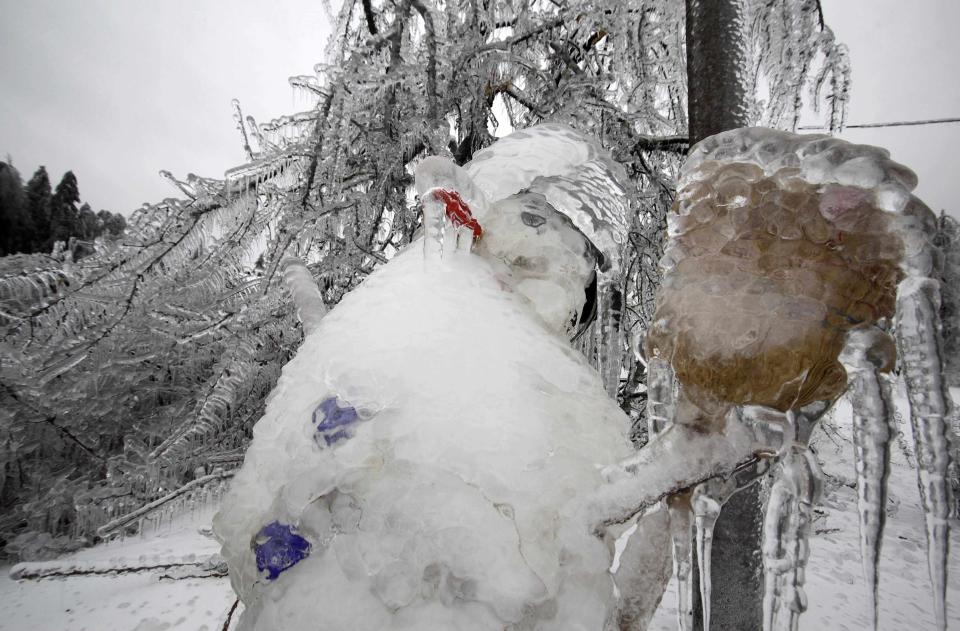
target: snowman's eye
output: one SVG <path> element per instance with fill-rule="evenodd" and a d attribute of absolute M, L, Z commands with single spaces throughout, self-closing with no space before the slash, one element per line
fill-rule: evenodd
<path fill-rule="evenodd" d="M 521 214 L 521 218 L 524 224 L 530 227 L 536 228 L 542 225 L 546 222 L 545 218 L 539 215 L 530 212 L 522 211 Z"/>

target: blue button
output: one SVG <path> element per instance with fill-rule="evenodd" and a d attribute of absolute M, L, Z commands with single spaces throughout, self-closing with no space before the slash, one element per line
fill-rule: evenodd
<path fill-rule="evenodd" d="M 257 567 L 260 572 L 267 571 L 267 580 L 274 580 L 283 572 L 310 555 L 311 545 L 309 541 L 296 533 L 294 527 L 274 521 L 261 529 L 256 538 L 254 545 Z"/>

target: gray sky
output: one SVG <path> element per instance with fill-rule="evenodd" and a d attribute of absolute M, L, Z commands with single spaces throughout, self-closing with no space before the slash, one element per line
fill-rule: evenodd
<path fill-rule="evenodd" d="M 189 172 L 216 178 L 245 159 L 232 116 L 231 98 L 239 98 L 244 111 L 261 122 L 307 107 L 294 103 L 287 76 L 312 73 L 313 64 L 321 60 L 329 32 L 328 21 L 318 0 L 284 0 L 276 2 L 249 0 L 0 0 L 0 160 L 9 154 L 25 181 L 40 164 L 45 164 L 55 186 L 66 169 L 76 173 L 82 198 L 96 210 L 103 208 L 126 214 L 143 204 L 180 194 L 157 174 L 163 168 L 182 178 Z"/>
<path fill-rule="evenodd" d="M 0 0 L 0 157 L 10 154 L 25 180 L 41 163 L 46 165 L 55 183 L 67 168 L 77 173 L 83 199 L 95 207 L 128 213 L 142 204 L 178 194 L 156 174 L 164 168 L 181 177 L 189 172 L 216 177 L 245 159 L 231 115 L 230 98 L 239 97 L 246 113 L 262 121 L 303 108 L 294 103 L 285 78 L 295 74 L 310 74 L 314 63 L 321 60 L 328 34 L 327 20 L 319 0 L 74 0 Z M 960 1 L 950 0 L 823 0 L 827 22 L 849 47 L 853 66 L 853 94 L 847 122 L 856 123 L 960 116 L 960 83 L 957 79 L 960 42 L 953 32 L 960 21 Z M 960 175 L 955 174 L 959 162 L 947 150 L 960 144 L 960 124 L 849 131 L 842 136 L 853 141 L 884 146 L 921 176 L 918 194 L 936 211 L 943 208 L 960 217 Z"/>
<path fill-rule="evenodd" d="M 852 69 L 852 95 L 847 117 L 848 124 L 960 117 L 960 39 L 956 35 L 956 25 L 960 23 L 960 2 L 954 0 L 822 0 L 826 23 L 833 28 L 838 40 L 849 46 Z M 960 218 L 960 123 L 927 126 L 846 130 L 840 137 L 853 142 L 882 146 L 890 150 L 893 159 L 908 166 L 918 174 L 919 183 L 915 193 L 936 212 L 943 210 Z"/>

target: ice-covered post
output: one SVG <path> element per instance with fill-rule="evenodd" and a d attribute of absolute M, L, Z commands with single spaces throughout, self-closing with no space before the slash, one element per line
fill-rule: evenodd
<path fill-rule="evenodd" d="M 711 135 L 749 125 L 750 95 L 745 82 L 748 61 L 741 0 L 686 0 L 686 29 L 688 92 L 688 121 L 690 146 Z M 728 502 L 715 526 L 713 571 L 715 576 L 713 623 L 716 629 L 758 629 L 761 623 L 763 590 L 759 538 L 763 518 L 758 486 L 742 491 Z M 698 591 L 694 589 L 695 628 L 702 628 L 702 611 Z M 698 564 L 694 562 L 694 581 L 698 575 Z"/>

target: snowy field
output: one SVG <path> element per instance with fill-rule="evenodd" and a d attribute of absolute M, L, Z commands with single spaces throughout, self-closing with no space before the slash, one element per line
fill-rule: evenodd
<path fill-rule="evenodd" d="M 10 579 L 8 566 L 0 577 L 0 629 L 13 631 L 40 630 L 89 631 L 157 631 L 171 629 L 221 631 L 235 599 L 227 578 L 168 578 L 163 575 L 181 576 L 192 572 L 185 568 L 109 576 L 85 576 L 16 581 Z M 149 535 L 109 543 L 77 552 L 59 560 L 58 565 L 95 568 L 107 565 L 158 565 L 174 562 L 199 562 L 219 552 L 219 544 L 211 538 L 200 534 L 198 529 L 209 526 L 214 511 L 212 507 L 185 516 Z"/>
<path fill-rule="evenodd" d="M 9 566 L 0 574 L 0 630 L 70 631 L 154 631 L 173 629 L 218 631 L 224 628 L 235 599 L 227 578 L 186 578 L 189 568 L 108 576 L 85 576 L 16 581 L 9 578 Z M 815 522 L 806 582 L 810 609 L 801 618 L 800 631 L 850 631 L 868 628 L 859 556 L 854 478 L 848 423 L 849 408 L 842 404 L 835 413 L 835 431 L 818 430 L 814 443 L 825 472 L 825 494 Z M 926 560 L 923 519 L 919 505 L 914 470 L 908 465 L 909 435 L 894 449 L 880 585 L 881 630 L 918 630 L 934 628 Z M 218 543 L 198 531 L 209 526 L 213 507 L 182 517 L 155 533 L 82 550 L 55 562 L 60 567 L 90 568 L 199 562 L 218 552 Z M 960 563 L 954 553 L 950 558 L 948 600 L 950 629 L 960 630 Z M 651 627 L 653 631 L 675 630 L 676 585 L 671 583 Z M 960 529 L 954 528 L 951 547 L 956 550 L 960 544 Z"/>

